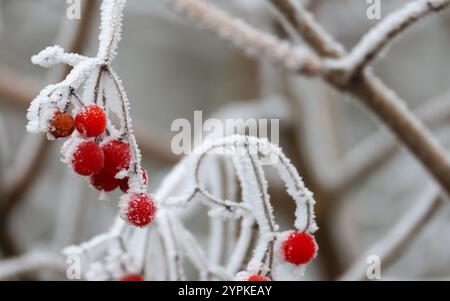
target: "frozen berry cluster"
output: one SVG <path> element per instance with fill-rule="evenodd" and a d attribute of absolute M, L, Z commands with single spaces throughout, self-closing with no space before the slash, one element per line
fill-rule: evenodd
<path fill-rule="evenodd" d="M 125 137 L 114 138 L 106 134 L 108 122 L 107 114 L 103 108 L 96 104 L 89 104 L 82 107 L 74 117 L 70 113 L 57 110 L 49 122 L 48 134 L 56 139 L 73 136 L 65 145 L 66 160 L 76 174 L 90 178 L 90 184 L 99 191 L 106 192 L 111 192 L 119 188 L 126 194 L 121 197 L 120 206 L 122 217 L 131 224 L 139 227 L 143 227 L 151 223 L 156 213 L 156 204 L 145 191 L 148 183 L 148 175 L 146 170 L 134 171 L 130 170 L 130 164 L 132 160 L 131 146 Z M 134 172 L 138 176 L 142 187 L 136 191 L 130 188 L 131 177 L 127 175 Z"/>

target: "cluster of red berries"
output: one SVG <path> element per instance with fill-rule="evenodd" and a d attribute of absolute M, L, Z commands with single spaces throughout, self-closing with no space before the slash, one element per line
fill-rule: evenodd
<path fill-rule="evenodd" d="M 312 261 L 316 256 L 318 247 L 314 237 L 310 234 L 306 232 L 301 232 L 292 232 L 286 240 L 282 244 L 282 252 L 283 256 L 286 261 L 295 265 L 299 265 L 308 263 Z"/>
<path fill-rule="evenodd" d="M 96 137 L 101 135 L 105 131 L 107 119 L 105 111 L 96 104 L 92 104 L 85 107 L 74 117 L 68 113 L 59 111 L 55 112 L 51 121 L 50 122 L 50 134 L 55 138 L 62 138 L 70 136 L 75 129 L 82 135 L 85 137 Z"/>
<path fill-rule="evenodd" d="M 83 140 L 74 147 L 70 161 L 71 166 L 76 173 L 82 176 L 89 176 L 91 185 L 100 191 L 110 192 L 119 187 L 125 193 L 129 192 L 128 177 L 119 179 L 115 176 L 121 171 L 129 169 L 131 158 L 130 144 L 119 139 L 107 139 L 101 143 L 97 143 L 95 138 L 102 136 L 105 132 L 107 125 L 107 116 L 105 111 L 99 106 L 95 104 L 91 104 L 84 107 L 76 114 L 75 118 L 69 113 L 57 111 L 50 122 L 50 127 L 49 132 L 53 137 L 58 138 L 68 137 L 76 130 L 83 139 Z M 153 201 L 147 194 L 141 193 L 140 194 L 132 193 L 126 196 L 129 198 L 124 202 L 127 206 L 121 206 L 125 213 L 126 220 L 132 224 L 141 227 L 145 226 L 151 223 L 156 211 L 156 206 Z M 143 184 L 147 186 L 148 176 L 146 171 L 142 169 Z"/>

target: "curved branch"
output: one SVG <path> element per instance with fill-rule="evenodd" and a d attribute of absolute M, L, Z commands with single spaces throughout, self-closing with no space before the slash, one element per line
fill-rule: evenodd
<path fill-rule="evenodd" d="M 60 272 L 64 272 L 66 270 L 66 266 L 64 260 L 59 254 L 51 252 L 45 251 L 34 251 L 18 257 L 12 258 L 8 260 L 0 261 L 0 280 L 5 280 L 17 277 L 24 273 L 27 273 L 35 271 L 41 271 L 44 269 L 52 270 Z"/>
<path fill-rule="evenodd" d="M 11 174 L 11 182 L 1 187 L 2 191 L 0 201 L 0 244 L 6 256 L 12 256 L 20 253 L 19 247 L 15 245 L 14 241 L 8 231 L 7 224 L 9 214 L 15 207 L 19 203 L 21 199 L 32 185 L 38 173 L 39 168 L 43 162 L 42 160 L 48 149 L 48 142 L 42 137 L 34 137 L 30 138 L 26 137 L 24 142 L 35 143 L 34 147 L 29 148 L 32 152 L 24 162 L 23 157 L 10 167 L 8 174 Z M 90 25 L 90 17 L 94 15 L 91 11 L 95 10 L 95 1 L 85 1 L 83 8 L 84 17 L 77 25 L 73 33 L 69 34 L 65 31 L 60 33 L 61 38 L 69 41 L 65 42 L 70 45 L 69 52 L 81 49 L 85 46 L 87 39 L 86 33 Z M 52 77 L 60 76 L 58 71 L 50 73 Z M 67 69 L 63 69 L 63 73 L 60 78 L 64 78 L 67 73 Z"/>
<path fill-rule="evenodd" d="M 355 96 L 361 102 L 372 112 L 404 143 L 447 193 L 450 193 L 450 159 L 442 145 L 436 140 L 431 132 L 424 126 L 422 122 L 407 109 L 405 102 L 368 70 L 357 77 L 349 81 L 338 71 L 325 76 L 326 81 L 337 89 Z M 290 25 L 319 53 L 330 53 L 332 58 L 338 58 L 346 55 L 338 45 L 314 19 L 303 10 L 295 7 L 290 0 L 278 0 L 273 2 L 279 11 L 285 15 Z M 295 21 L 281 5 L 290 3 L 289 9 L 296 10 L 296 17 Z M 434 3 L 441 2 L 434 0 Z"/>
<path fill-rule="evenodd" d="M 402 252 L 409 244 L 428 223 L 441 207 L 443 203 L 443 200 L 439 193 L 438 188 L 434 187 L 424 193 L 420 200 L 404 216 L 384 237 L 369 248 L 365 254 L 360 257 L 338 280 L 364 280 L 366 276 L 366 271 L 367 267 L 366 260 L 368 256 L 373 255 L 379 256 L 382 264 L 385 267 L 394 262 L 402 253 Z"/>
<path fill-rule="evenodd" d="M 220 9 L 211 6 L 198 0 L 165 0 L 174 10 L 188 17 L 201 26 L 215 33 L 223 39 L 230 42 L 239 48 L 241 48 L 248 54 L 265 56 L 289 69 L 310 75 L 319 73 L 321 68 L 321 62 L 316 56 L 305 48 L 291 46 L 288 42 L 282 41 L 271 35 L 262 32 L 252 27 L 243 21 L 232 17 Z"/>
<path fill-rule="evenodd" d="M 406 5 L 400 9 L 392 13 L 366 34 L 347 56 L 339 60 L 332 60 L 327 62 L 328 67 L 345 71 L 347 79 L 359 73 L 368 65 L 375 60 L 385 47 L 408 28 L 426 16 L 434 12 L 438 12 L 446 8 L 450 5 L 450 0 L 416 0 Z"/>

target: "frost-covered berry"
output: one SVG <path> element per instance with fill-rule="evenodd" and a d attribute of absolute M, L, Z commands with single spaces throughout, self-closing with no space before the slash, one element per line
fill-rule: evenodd
<path fill-rule="evenodd" d="M 75 123 L 74 119 L 71 114 L 60 112 L 62 111 L 58 111 L 54 113 L 53 117 L 50 122 L 50 126 L 49 133 L 55 138 L 61 138 L 70 136 L 73 132 L 75 127 Z"/>
<path fill-rule="evenodd" d="M 317 252 L 317 245 L 315 239 L 311 234 L 304 232 L 293 232 L 282 244 L 282 252 L 283 256 L 286 261 L 296 265 L 305 264 L 311 261 L 316 256 Z"/>
<path fill-rule="evenodd" d="M 128 274 L 130 275 L 126 275 L 121 278 L 120 281 L 144 281 L 143 277 L 141 275 L 133 274 Z"/>
<path fill-rule="evenodd" d="M 75 126 L 78 132 L 82 135 L 86 137 L 96 137 L 102 135 L 106 128 L 107 120 L 105 111 L 99 106 L 95 104 L 91 104 L 82 109 L 75 117 Z"/>
<path fill-rule="evenodd" d="M 93 141 L 86 141 L 79 144 L 74 151 L 72 157 L 71 163 L 74 171 L 80 175 L 85 176 L 89 176 L 100 172 L 104 165 L 104 157 L 102 149 Z"/>
<path fill-rule="evenodd" d="M 119 185 L 121 190 L 125 193 L 127 193 L 129 189 L 129 183 L 128 185 L 129 178 L 127 177 L 125 178 L 120 180 Z M 143 168 L 142 169 L 142 173 L 144 185 L 147 185 L 148 183 L 148 175 L 147 171 Z"/>
<path fill-rule="evenodd" d="M 247 279 L 247 281 L 255 282 L 256 281 L 271 281 L 271 279 L 267 277 L 260 275 L 253 274 L 255 275 L 250 275 Z"/>
<path fill-rule="evenodd" d="M 118 187 L 119 183 L 119 180 L 115 178 L 115 176 L 116 175 L 105 172 L 100 172 L 91 176 L 91 185 L 95 187 L 97 190 L 106 192 L 110 192 L 114 190 Z"/>
<path fill-rule="evenodd" d="M 147 194 L 143 193 L 130 193 L 122 196 L 119 203 L 121 217 L 130 224 L 139 227 L 144 227 L 150 224 L 154 218 L 156 213 L 157 208 L 155 203 Z"/>
<path fill-rule="evenodd" d="M 101 145 L 105 158 L 104 171 L 110 173 L 115 174 L 122 170 L 127 170 L 129 167 L 131 156 L 129 144 L 125 142 L 117 140 L 112 140 L 106 142 Z"/>

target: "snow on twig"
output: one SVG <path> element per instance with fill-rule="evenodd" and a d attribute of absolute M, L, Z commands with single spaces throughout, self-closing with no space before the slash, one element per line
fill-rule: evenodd
<path fill-rule="evenodd" d="M 361 40 L 353 49 L 350 53 L 341 59 L 335 60 L 330 60 L 326 62 L 328 68 L 344 70 L 348 78 L 360 72 L 377 57 L 388 44 L 392 41 L 401 33 L 418 21 L 429 14 L 440 11 L 446 8 L 450 5 L 450 0 L 415 0 L 387 16 L 376 26 L 366 34 L 365 34 Z"/>
<path fill-rule="evenodd" d="M 278 170 L 297 206 L 295 227 L 300 231 L 312 233 L 317 230 L 314 220 L 312 194 L 307 190 L 298 174 L 279 148 L 266 140 L 253 137 L 239 136 L 230 136 L 225 138 L 211 139 L 200 146 L 190 155 L 186 159 L 179 163 L 167 177 L 155 195 L 160 201 L 160 208 L 151 231 L 159 231 L 162 245 L 166 252 L 168 279 L 173 280 L 185 279 L 186 275 L 183 267 L 182 260 L 185 255 L 190 260 L 199 272 L 200 279 L 231 279 L 236 272 L 241 269 L 251 245 L 251 241 L 254 234 L 252 227 L 256 220 L 258 226 L 258 241 L 252 257 L 247 264 L 248 271 L 269 275 L 274 267 L 275 241 L 278 236 L 278 227 L 272 214 L 273 210 L 267 190 L 267 182 L 265 178 L 261 157 L 273 154 L 277 158 Z M 210 198 L 204 204 L 209 207 L 212 218 L 233 219 L 242 219 L 240 237 L 231 254 L 228 264 L 224 268 L 213 260 L 177 217 L 177 207 L 190 205 L 197 197 L 192 191 L 198 191 L 201 184 L 195 180 L 199 165 L 206 155 L 214 154 L 231 155 L 235 170 L 242 187 L 242 204 L 223 200 L 209 193 L 197 196 Z M 141 235 L 137 230 L 131 229 L 131 236 L 127 238 L 117 232 L 118 228 L 125 230 L 123 222 L 118 221 L 116 225 L 116 235 L 105 233 L 80 246 L 85 254 L 96 254 L 92 251 L 98 248 L 103 249 L 111 247 L 110 241 L 116 240 L 118 236 L 122 236 L 126 248 L 122 251 L 126 253 L 139 247 L 130 242 L 130 237 Z M 104 273 L 100 272 L 97 259 L 91 259 L 91 264 L 96 263 L 94 267 L 98 277 L 103 277 Z M 178 191 L 184 191 L 175 201 L 173 196 Z M 180 189 L 180 182 L 184 186 L 189 188 Z M 232 208 L 240 209 L 230 214 Z M 68 255 L 73 248 L 65 251 Z"/>
<path fill-rule="evenodd" d="M 252 55 L 267 57 L 276 63 L 281 64 L 288 69 L 307 74 L 316 74 L 320 72 L 321 64 L 317 57 L 305 48 L 293 46 L 286 41 L 282 41 L 271 35 L 260 31 L 254 28 L 242 20 L 232 17 L 225 12 L 217 8 L 211 6 L 199 0 L 165 0 L 173 9 L 189 18 L 201 26 L 215 33 L 223 39 L 230 42 L 237 47 L 243 49 L 247 54 Z"/>

